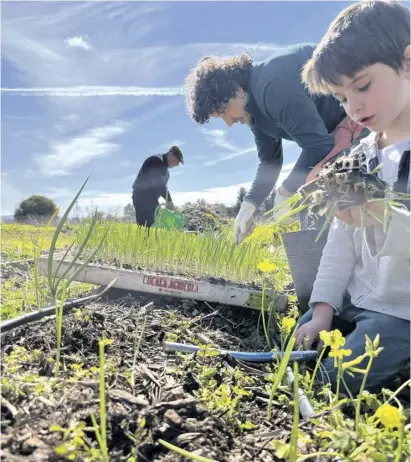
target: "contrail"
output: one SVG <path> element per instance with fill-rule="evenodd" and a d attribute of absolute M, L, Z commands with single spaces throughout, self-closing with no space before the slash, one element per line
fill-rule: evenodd
<path fill-rule="evenodd" d="M 75 86 L 73 87 L 54 87 L 32 88 L 1 88 L 1 92 L 11 94 L 22 96 L 45 96 L 68 97 L 83 97 L 106 96 L 174 96 L 183 95 L 184 91 L 183 87 L 150 87 L 128 86 Z"/>

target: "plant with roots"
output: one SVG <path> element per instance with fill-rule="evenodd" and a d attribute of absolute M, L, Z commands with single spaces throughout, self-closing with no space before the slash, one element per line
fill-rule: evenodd
<path fill-rule="evenodd" d="M 276 214 L 281 216 L 277 222 L 280 223 L 307 208 L 310 215 L 317 216 L 326 216 L 326 221 L 317 238 L 318 239 L 331 221 L 334 216 L 335 212 L 348 210 L 357 207 L 361 207 L 361 217 L 365 214 L 364 205 L 370 202 L 381 202 L 384 206 L 384 219 L 371 215 L 386 227 L 389 208 L 393 206 L 403 206 L 400 201 L 409 201 L 411 195 L 391 190 L 386 182 L 379 178 L 377 174 L 383 164 L 378 165 L 374 170 L 368 172 L 368 164 L 366 154 L 360 151 L 349 155 L 344 155 L 333 162 L 325 165 L 319 172 L 314 180 L 301 186 L 294 196 L 273 210 Z M 286 208 L 291 207 L 291 212 L 281 214 Z"/>

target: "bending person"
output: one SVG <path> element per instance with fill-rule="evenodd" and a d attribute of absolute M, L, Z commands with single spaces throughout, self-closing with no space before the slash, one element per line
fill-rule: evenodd
<path fill-rule="evenodd" d="M 150 227 L 154 224 L 154 213 L 157 206 L 159 197 L 163 197 L 167 203 L 167 208 L 174 210 L 174 206 L 168 189 L 169 173 L 169 169 L 173 168 L 184 163 L 182 151 L 176 146 L 172 146 L 166 154 L 156 155 L 148 157 L 144 162 L 133 185 L 132 199 L 136 215 L 136 221 L 138 225 Z"/>
<path fill-rule="evenodd" d="M 260 64 L 253 64 L 252 58 L 246 54 L 227 58 L 213 57 L 204 57 L 186 78 L 186 98 L 189 115 L 196 123 L 203 124 L 217 117 L 223 119 L 229 127 L 236 123 L 247 124 L 253 133 L 260 161 L 251 187 L 244 199 L 235 222 L 235 239 L 238 244 L 250 233 L 253 214 L 274 188 L 283 166 L 283 154 L 282 139 L 291 140 L 297 143 L 301 149 L 301 153 L 293 169 L 280 187 L 276 189 L 275 205 L 279 205 L 294 194 L 301 185 L 305 183 L 313 168 L 330 159 L 344 148 L 349 147 L 352 141 L 362 129 L 347 118 L 344 109 L 334 97 L 328 95 L 314 96 L 310 95 L 302 83 L 300 73 L 303 66 L 312 55 L 315 46 L 310 44 L 299 44 L 285 49 Z M 334 133 L 339 133 L 342 138 L 335 144 Z M 336 131 L 337 125 L 342 129 Z"/>

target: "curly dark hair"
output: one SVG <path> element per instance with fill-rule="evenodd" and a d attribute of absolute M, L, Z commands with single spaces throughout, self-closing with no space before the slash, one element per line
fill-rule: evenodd
<path fill-rule="evenodd" d="M 187 110 L 191 118 L 197 123 L 202 124 L 209 122 L 211 115 L 215 113 L 222 113 L 225 109 L 230 99 L 236 96 L 239 89 L 247 91 L 248 87 L 250 72 L 252 68 L 252 59 L 249 54 L 245 53 L 238 56 L 228 57 L 220 57 L 214 56 L 202 58 L 198 63 L 197 67 L 192 70 L 186 79 L 186 102 Z"/>

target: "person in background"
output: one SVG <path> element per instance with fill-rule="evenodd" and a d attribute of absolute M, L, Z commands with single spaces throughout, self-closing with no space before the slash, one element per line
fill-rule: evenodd
<path fill-rule="evenodd" d="M 141 226 L 151 227 L 154 222 L 154 214 L 155 210 L 158 205 L 158 198 L 163 197 L 166 201 L 166 205 L 168 209 L 175 210 L 171 196 L 168 190 L 169 173 L 169 169 L 176 167 L 180 164 L 184 163 L 183 155 L 180 149 L 176 146 L 172 146 L 167 153 L 148 157 L 144 162 L 133 185 L 132 199 L 136 215 L 136 223 Z"/>
<path fill-rule="evenodd" d="M 283 153 L 282 140 L 293 140 L 301 149 L 301 153 L 292 171 L 282 184 L 276 188 L 275 206 L 279 205 L 293 195 L 301 185 L 311 178 L 307 178 L 315 166 L 327 161 L 344 149 L 348 147 L 361 130 L 354 131 L 359 127 L 347 119 L 344 109 L 336 99 L 329 95 L 311 96 L 302 82 L 300 73 L 303 66 L 312 55 L 315 45 L 309 44 L 300 44 L 285 48 L 262 63 L 254 64 L 252 58 L 247 54 L 225 58 L 213 56 L 202 58 L 186 79 L 186 102 L 189 115 L 198 124 L 208 123 L 212 118 L 220 117 L 230 127 L 236 123 L 247 124 L 253 133 L 259 160 L 259 165 L 250 189 L 244 199 L 236 218 L 234 228 L 235 239 L 238 244 L 251 232 L 254 212 L 273 190 L 283 166 Z M 337 132 L 345 139 L 337 142 Z"/>

